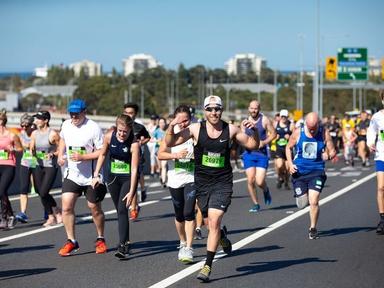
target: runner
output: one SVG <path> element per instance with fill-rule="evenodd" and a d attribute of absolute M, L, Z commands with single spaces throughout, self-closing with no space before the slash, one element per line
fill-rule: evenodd
<path fill-rule="evenodd" d="M 204 266 L 196 277 L 204 282 L 208 282 L 211 271 L 212 264 L 219 242 L 222 246 L 225 253 L 229 254 L 232 250 L 232 245 L 227 236 L 225 225 L 221 230 L 221 225 L 222 219 L 231 202 L 231 196 L 233 192 L 233 177 L 230 159 L 230 154 L 231 142 L 234 140 L 248 149 L 257 149 L 259 144 L 259 139 L 257 130 L 251 121 L 246 120 L 242 124 L 247 128 L 252 128 L 253 133 L 251 137 L 244 133 L 237 127 L 221 120 L 223 108 L 221 98 L 212 95 L 205 98 L 204 103 L 204 113 L 207 120 L 200 123 L 194 123 L 175 135 L 174 127 L 181 124 L 183 119 L 182 114 L 180 114 L 170 123 L 165 136 L 165 142 L 169 148 L 183 143 L 192 137 L 194 144 L 195 174 L 196 196 L 205 221 L 209 230 L 207 242 L 207 258 Z"/>
<path fill-rule="evenodd" d="M 194 182 L 193 141 L 194 140 L 190 139 L 183 144 L 169 148 L 167 147 L 164 141 L 161 142 L 158 154 L 159 160 L 168 160 L 168 177 L 167 185 L 169 188 L 175 212 L 175 225 L 179 237 L 180 243 L 179 247 L 178 260 L 185 263 L 193 263 L 193 251 L 192 244 L 195 226 L 195 214 L 196 192 Z M 191 117 L 189 106 L 181 105 L 175 109 L 174 116 L 180 120 L 172 133 L 174 133 L 184 129 L 190 125 Z"/>
<path fill-rule="evenodd" d="M 30 137 L 32 133 L 37 127 L 33 124 L 34 120 L 33 116 L 29 115 L 25 112 L 20 119 L 20 125 L 22 129 L 19 135 L 20 139 L 23 149 L 23 154 L 20 162 L 19 173 L 20 195 L 20 212 L 16 216 L 17 221 L 23 223 L 28 223 L 28 217 L 26 213 L 27 208 L 28 204 L 28 194 L 33 188 L 32 172 L 35 167 L 37 162 L 35 157 L 30 153 L 30 143 L 31 139 Z"/>
<path fill-rule="evenodd" d="M 354 166 L 355 146 L 355 142 L 358 136 L 357 135 L 351 128 L 350 124 L 346 124 L 344 129 L 342 133 L 343 138 L 344 152 L 345 164 L 348 165 Z"/>
<path fill-rule="evenodd" d="M 144 125 L 141 124 L 136 121 L 136 117 L 139 109 L 138 105 L 134 103 L 126 103 L 124 106 L 123 113 L 131 117 L 134 122 L 133 125 L 133 129 L 134 135 L 140 145 L 141 150 L 138 174 L 139 179 L 138 179 L 141 189 L 141 202 L 145 201 L 147 197 L 144 180 L 144 165 L 145 161 L 144 154 L 145 144 L 150 140 L 150 136 Z M 131 205 L 130 210 L 130 219 L 135 220 L 138 218 L 140 207 L 138 204 L 137 195 L 136 190 L 137 192 L 137 185 Z"/>
<path fill-rule="evenodd" d="M 8 190 L 15 176 L 16 162 L 15 152 L 21 152 L 23 149 L 19 137 L 15 134 L 6 128 L 7 120 L 7 115 L 5 110 L 0 111 L 0 190 L 1 212 L 0 229 L 13 229 L 17 222 L 15 217 L 13 211 L 8 195 Z"/>
<path fill-rule="evenodd" d="M 327 178 L 325 172 L 325 164 L 324 160 L 328 159 L 332 159 L 336 156 L 336 152 L 333 146 L 333 143 L 328 131 L 320 124 L 318 114 L 314 112 L 309 112 L 306 117 L 304 124 L 295 130 L 289 139 L 286 150 L 287 161 L 292 178 L 292 182 L 297 205 L 300 209 L 306 207 L 309 201 L 310 207 L 310 216 L 309 239 L 318 239 L 317 225 L 319 214 L 319 203 L 320 194 L 325 184 Z M 292 156 L 292 149 L 295 148 L 296 153 L 294 159 Z"/>
<path fill-rule="evenodd" d="M 369 160 L 369 150 L 367 144 L 366 134 L 370 123 L 370 120 L 368 119 L 368 115 L 366 111 L 362 111 L 360 114 L 360 121 L 356 126 L 356 131 L 358 136 L 357 139 L 358 150 L 358 154 L 362 161 L 362 166 L 368 166 L 370 165 Z"/>
<path fill-rule="evenodd" d="M 249 135 L 254 131 L 246 128 L 245 124 L 252 123 L 254 128 L 258 130 L 260 137 L 260 144 L 258 149 L 254 150 L 246 149 L 243 155 L 244 168 L 246 172 L 247 180 L 247 186 L 253 205 L 249 210 L 249 212 L 254 213 L 260 211 L 260 206 L 257 195 L 256 185 L 263 190 L 264 199 L 265 205 L 270 205 L 272 201 L 270 192 L 265 180 L 269 161 L 267 148 L 271 141 L 276 138 L 276 132 L 270 120 L 260 112 L 261 107 L 259 101 L 254 100 L 249 103 L 248 109 L 250 116 L 241 123 L 241 130 Z"/>
<path fill-rule="evenodd" d="M 130 251 L 129 219 L 128 210 L 136 191 L 138 176 L 138 171 L 140 152 L 140 147 L 134 136 L 133 129 L 133 121 L 130 116 L 123 114 L 116 118 L 116 128 L 105 135 L 103 146 L 99 155 L 94 173 L 94 177 L 92 181 L 92 187 L 96 188 L 101 182 L 99 175 L 108 151 L 109 155 L 108 165 L 110 173 L 107 185 L 117 212 L 118 222 L 119 244 L 115 256 L 121 259 L 128 258 Z"/>
<path fill-rule="evenodd" d="M 154 130 L 153 135 L 156 141 L 155 149 L 155 153 L 158 157 L 158 152 L 160 144 L 164 138 L 166 126 L 167 125 L 166 120 L 165 118 L 161 117 L 159 120 L 158 124 L 159 124 L 155 131 Z M 167 161 L 165 160 L 161 160 L 157 157 L 158 163 L 158 166 L 160 170 L 160 183 L 164 188 L 166 187 L 167 177 Z"/>
<path fill-rule="evenodd" d="M 48 216 L 47 220 L 42 226 L 47 227 L 62 223 L 62 219 L 61 210 L 54 199 L 49 193 L 54 183 L 58 171 L 57 160 L 57 146 L 59 145 L 60 137 L 57 131 L 49 127 L 49 122 L 51 117 L 49 111 L 40 111 L 33 115 L 36 119 L 37 130 L 33 131 L 31 135 L 31 141 L 30 145 L 31 153 L 37 160 L 37 164 L 35 169 L 33 169 L 33 179 L 36 191 L 39 195 L 45 211 Z"/>
<path fill-rule="evenodd" d="M 102 132 L 98 124 L 86 117 L 86 106 L 84 101 L 80 99 L 75 99 L 69 104 L 68 111 L 71 118 L 65 121 L 62 125 L 62 129 L 60 133 L 60 142 L 58 150 L 58 164 L 63 165 L 67 161 L 67 168 L 65 172 L 62 188 L 62 197 L 63 221 L 67 237 L 67 241 L 59 251 L 59 256 L 69 256 L 78 250 L 79 246 L 75 236 L 75 212 L 74 210 L 77 199 L 84 193 L 96 227 L 97 235 L 95 246 L 97 254 L 106 253 L 107 249 L 104 237 L 104 213 L 101 207 L 101 202 L 104 198 L 106 193 L 106 189 L 102 189 L 102 185 L 97 189 L 93 189 L 91 185 L 94 168 L 101 149 L 103 144 L 103 137 Z M 67 157 L 64 157 L 65 150 Z"/>
<path fill-rule="evenodd" d="M 157 163 L 155 151 L 156 145 L 156 140 L 153 135 L 154 131 L 157 129 L 158 125 L 158 116 L 156 115 L 151 115 L 149 124 L 146 127 L 146 128 L 150 135 L 150 141 L 147 142 L 147 146 L 149 151 L 150 159 L 150 164 L 151 168 L 150 173 L 150 177 L 153 178 L 157 172 Z"/>
<path fill-rule="evenodd" d="M 288 120 L 288 110 L 284 109 L 280 111 L 280 119 L 278 123 L 277 123 L 275 127 L 277 135 L 276 142 L 276 161 L 275 163 L 277 171 L 278 178 L 277 183 L 277 188 L 281 189 L 283 182 L 286 189 L 290 189 L 289 184 L 289 173 L 286 161 L 286 155 L 285 150 L 288 140 L 294 129 L 294 124 Z"/>
<path fill-rule="evenodd" d="M 375 158 L 377 181 L 377 202 L 379 213 L 380 220 L 376 230 L 377 234 L 384 235 L 384 109 L 381 109 L 372 116 L 370 124 L 368 128 L 367 135 L 367 144 L 370 149 L 370 151 L 375 152 Z M 384 89 L 380 93 L 382 105 L 384 105 Z"/>

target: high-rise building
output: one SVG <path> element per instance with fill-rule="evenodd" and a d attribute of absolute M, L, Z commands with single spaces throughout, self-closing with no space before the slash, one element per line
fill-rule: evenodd
<path fill-rule="evenodd" d="M 228 74 L 237 75 L 242 75 L 246 74 L 250 71 L 257 73 L 255 74 L 259 74 L 262 68 L 267 66 L 266 65 L 266 60 L 263 58 L 252 53 L 247 53 L 243 54 L 237 54 L 232 58 L 228 60 L 225 64 L 225 68 Z"/>
<path fill-rule="evenodd" d="M 70 64 L 69 68 L 74 70 L 74 73 L 76 77 L 80 77 L 79 76 L 82 70 L 84 74 L 84 75 L 90 77 L 96 76 L 100 76 L 102 73 L 102 69 L 101 64 L 97 63 L 87 60 L 83 60 L 83 61 Z"/>
<path fill-rule="evenodd" d="M 138 73 L 138 74 L 142 73 L 146 70 L 151 68 L 155 68 L 161 65 L 153 56 L 146 54 L 135 54 L 125 59 L 123 59 L 123 68 L 124 76 L 128 76 L 130 74 L 134 73 Z"/>
<path fill-rule="evenodd" d="M 43 67 L 38 67 L 34 69 L 34 74 L 36 77 L 47 78 L 48 74 L 48 67 L 47 65 Z"/>

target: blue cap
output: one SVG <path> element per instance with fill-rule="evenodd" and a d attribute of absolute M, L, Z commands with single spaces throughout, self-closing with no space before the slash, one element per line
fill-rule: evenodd
<path fill-rule="evenodd" d="M 86 105 L 84 101 L 84 100 L 79 99 L 75 99 L 71 101 L 68 107 L 68 112 L 71 113 L 79 113 L 85 110 L 86 109 Z"/>

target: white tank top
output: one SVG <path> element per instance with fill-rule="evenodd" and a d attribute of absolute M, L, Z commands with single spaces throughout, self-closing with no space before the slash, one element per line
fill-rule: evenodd
<path fill-rule="evenodd" d="M 194 173 L 193 140 L 189 138 L 189 140 L 182 144 L 171 148 L 171 153 L 176 153 L 181 151 L 187 149 L 188 153 L 186 158 L 174 160 L 168 160 L 168 181 L 167 185 L 172 188 L 179 188 L 184 186 L 189 183 L 194 182 Z"/>

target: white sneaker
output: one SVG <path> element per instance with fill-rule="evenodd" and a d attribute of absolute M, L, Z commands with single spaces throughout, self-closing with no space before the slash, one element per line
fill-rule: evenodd
<path fill-rule="evenodd" d="M 181 261 L 182 261 L 182 260 L 184 257 L 185 253 L 184 249 L 186 248 L 186 243 L 182 242 L 180 242 L 180 244 L 177 248 L 179 249 L 178 256 L 178 260 Z"/>
<path fill-rule="evenodd" d="M 184 247 L 184 251 L 182 256 L 184 256 L 180 259 L 178 259 L 182 262 L 186 264 L 194 262 L 193 261 L 193 248 L 191 247 Z"/>

